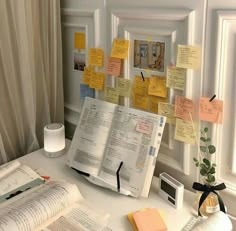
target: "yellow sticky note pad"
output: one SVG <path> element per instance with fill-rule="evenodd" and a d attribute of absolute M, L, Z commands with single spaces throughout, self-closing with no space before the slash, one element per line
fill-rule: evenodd
<path fill-rule="evenodd" d="M 119 100 L 119 96 L 118 92 L 116 88 L 106 87 L 105 90 L 105 100 L 108 102 L 115 103 L 113 104 L 118 104 Z"/>
<path fill-rule="evenodd" d="M 134 94 L 143 95 L 145 96 L 148 95 L 148 89 L 150 81 L 150 79 L 145 77 L 144 80 L 145 80 L 144 82 L 141 76 L 135 76 L 134 82 L 133 85 L 133 92 Z"/>
<path fill-rule="evenodd" d="M 140 109 L 147 110 L 148 108 L 148 96 L 143 95 L 133 94 L 133 106 Z"/>
<path fill-rule="evenodd" d="M 90 80 L 92 75 L 93 75 L 94 71 L 94 68 L 90 67 L 86 67 L 84 68 L 83 77 L 83 83 L 90 84 Z"/>
<path fill-rule="evenodd" d="M 121 67 L 121 59 L 116 58 L 112 57 L 108 57 L 107 65 L 106 69 L 106 73 L 111 75 L 118 76 L 120 75 Z"/>
<path fill-rule="evenodd" d="M 158 111 L 159 114 L 167 117 L 167 123 L 171 124 L 175 124 L 175 120 L 176 120 L 174 116 L 175 105 L 167 103 L 159 102 Z"/>
<path fill-rule="evenodd" d="M 94 72 L 92 76 L 91 77 L 89 85 L 90 88 L 95 88 L 97 90 L 103 90 L 104 86 L 105 78 L 105 73 L 101 72 Z"/>
<path fill-rule="evenodd" d="M 75 32 L 74 35 L 74 48 L 81 49 L 85 49 L 85 33 L 81 32 Z"/>
<path fill-rule="evenodd" d="M 196 139 L 195 136 L 194 126 L 191 122 L 187 121 L 177 118 L 176 119 L 176 123 L 174 139 L 181 141 L 188 144 L 195 144 Z"/>
<path fill-rule="evenodd" d="M 97 48 L 90 48 L 89 51 L 89 65 L 91 65 L 101 67 L 103 66 L 103 62 L 104 54 L 103 49 Z"/>
<path fill-rule="evenodd" d="M 161 102 L 166 102 L 166 98 L 155 96 L 149 96 L 149 111 L 154 113 L 158 113 L 158 103 Z"/>
<path fill-rule="evenodd" d="M 171 66 L 167 67 L 167 78 L 166 85 L 168 88 L 172 88 L 180 90 L 184 90 L 185 88 L 186 70 L 187 69 L 176 67 L 169 67 Z"/>
<path fill-rule="evenodd" d="M 223 109 L 223 101 L 221 100 L 214 99 L 213 101 L 209 101 L 210 99 L 211 98 L 201 97 L 199 103 L 199 119 L 202 120 L 214 123 L 221 123 L 222 125 Z"/>
<path fill-rule="evenodd" d="M 177 56 L 176 67 L 192 69 L 196 69 L 200 67 L 201 59 L 201 48 L 197 46 L 185 45 L 178 45 Z"/>
<path fill-rule="evenodd" d="M 118 92 L 120 96 L 129 97 L 131 92 L 131 83 L 129 79 L 120 78 L 116 78 L 116 87 Z"/>
<path fill-rule="evenodd" d="M 124 59 L 128 56 L 129 40 L 122 39 L 120 38 L 116 38 L 118 39 L 114 39 L 113 42 L 111 54 L 111 57 L 122 59 Z"/>
<path fill-rule="evenodd" d="M 165 77 L 153 76 L 150 78 L 150 82 L 148 90 L 148 94 L 151 95 L 157 96 L 164 97 L 164 98 L 167 97 L 166 79 Z"/>

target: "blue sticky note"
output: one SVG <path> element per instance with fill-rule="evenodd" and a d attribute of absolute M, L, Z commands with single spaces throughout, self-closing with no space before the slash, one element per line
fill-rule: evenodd
<path fill-rule="evenodd" d="M 80 84 L 80 100 L 84 100 L 86 98 L 84 97 L 89 97 L 94 98 L 95 96 L 95 89 L 89 87 L 89 85 L 85 84 Z"/>

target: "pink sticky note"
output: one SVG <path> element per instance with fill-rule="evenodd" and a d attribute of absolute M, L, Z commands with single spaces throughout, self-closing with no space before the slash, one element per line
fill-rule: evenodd
<path fill-rule="evenodd" d="M 118 76 L 120 75 L 121 67 L 121 59 L 112 57 L 108 57 L 106 71 L 106 73 L 111 75 Z"/>
<path fill-rule="evenodd" d="M 215 123 L 219 123 L 222 124 L 223 110 L 223 101 L 221 100 L 214 99 L 214 100 L 210 102 L 209 99 L 210 98 L 202 97 L 201 96 L 199 103 L 199 119 L 202 120 Z"/>
<path fill-rule="evenodd" d="M 140 120 L 140 122 L 139 120 L 136 126 L 136 131 L 147 134 L 149 134 L 147 135 L 151 134 L 153 128 L 153 124 L 149 121 Z"/>
<path fill-rule="evenodd" d="M 175 111 L 174 116 L 182 119 L 187 121 L 191 121 L 191 117 L 194 110 L 194 105 L 192 100 L 184 97 L 182 96 L 176 96 L 175 99 Z"/>
<path fill-rule="evenodd" d="M 134 214 L 133 212 L 133 217 L 136 225 L 139 231 L 167 231 L 167 227 L 165 223 L 159 213 L 158 210 L 153 208 L 154 209 L 147 209 L 135 212 Z"/>

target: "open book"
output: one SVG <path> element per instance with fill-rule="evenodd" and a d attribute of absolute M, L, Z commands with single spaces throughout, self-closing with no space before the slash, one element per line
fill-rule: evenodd
<path fill-rule="evenodd" d="M 91 98 L 86 98 L 82 110 L 80 117 L 68 154 L 68 165 L 73 168 L 84 174 L 88 179 L 94 183 L 128 195 L 136 197 L 141 196 L 147 197 L 148 195 L 156 162 L 156 158 L 158 153 L 166 120 L 166 117 L 130 108 Z"/>
<path fill-rule="evenodd" d="M 1 203 L 23 192 L 36 186 L 44 183 L 44 179 L 42 177 L 29 167 L 25 165 L 21 165 L 19 161 L 15 160 L 0 166 L 0 203 Z"/>
<path fill-rule="evenodd" d="M 95 212 L 96 208 L 91 208 L 83 199 L 76 185 L 65 182 L 48 181 L 48 182 L 21 194 L 2 204 L 0 208 L 0 231 L 35 231 L 39 230 L 48 231 L 69 230 L 78 231 L 103 231 L 107 229 L 104 225 L 107 221 L 108 217 L 104 212 L 99 211 L 99 213 Z"/>

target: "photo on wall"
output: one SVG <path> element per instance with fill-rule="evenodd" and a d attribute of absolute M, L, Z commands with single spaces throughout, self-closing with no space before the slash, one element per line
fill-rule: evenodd
<path fill-rule="evenodd" d="M 85 61 L 85 54 L 83 53 L 81 53 L 77 51 L 73 51 L 73 67 L 74 71 L 84 71 L 84 67 L 86 66 Z"/>
<path fill-rule="evenodd" d="M 134 66 L 135 68 L 146 69 L 160 72 L 164 72 L 165 68 L 164 64 L 165 54 L 165 43 L 163 42 L 154 41 L 134 40 Z"/>

